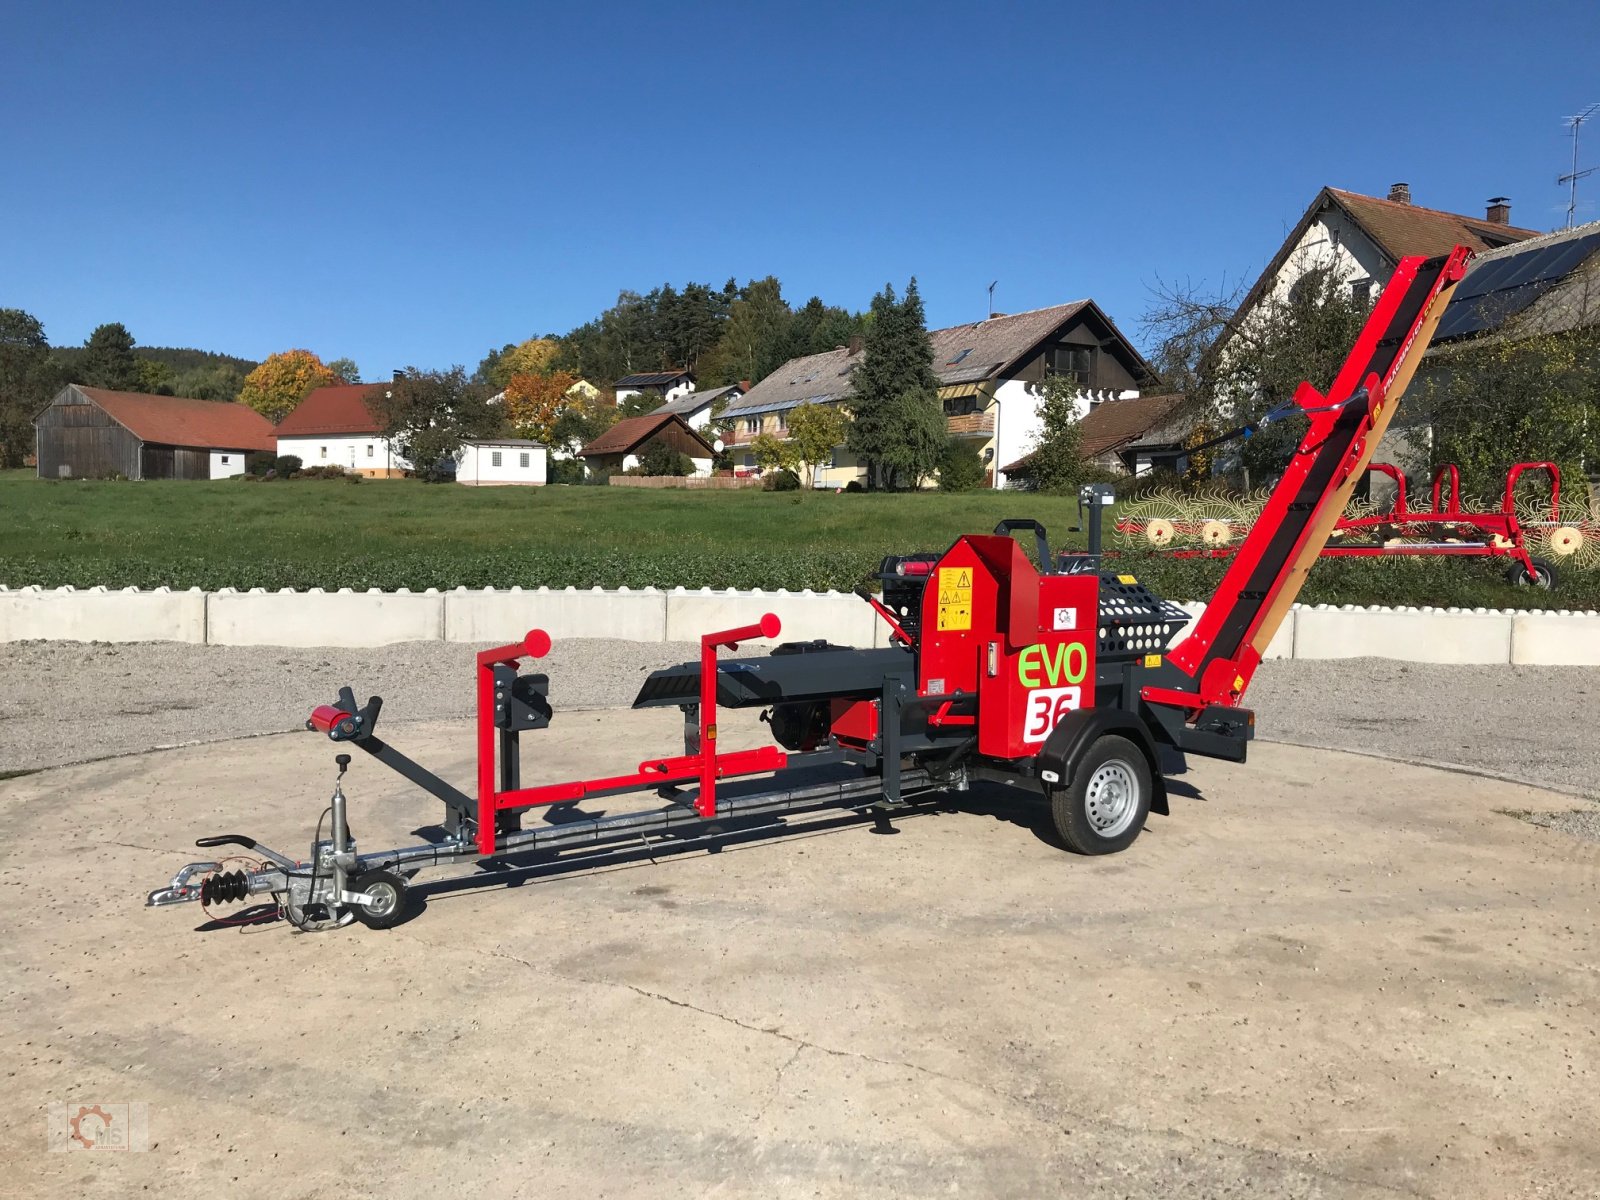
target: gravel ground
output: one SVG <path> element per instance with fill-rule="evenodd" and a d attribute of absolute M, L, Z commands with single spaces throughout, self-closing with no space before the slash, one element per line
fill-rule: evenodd
<path fill-rule="evenodd" d="M 386 725 L 468 717 L 472 710 L 471 646 L 413 642 L 366 650 L 209 647 L 167 643 L 115 644 L 0 643 L 0 675 L 13 683 L 0 697 L 0 775 L 162 747 L 296 729 L 311 706 L 333 699 L 340 684 L 350 683 L 362 701 L 372 694 L 384 695 Z M 1473 770 L 1600 800 L 1600 753 L 1588 732 L 1600 726 L 1600 673 L 1593 669 L 1519 666 L 1442 666 L 1369 659 L 1337 662 L 1271 661 L 1259 670 L 1250 695 L 1263 738 Z M 649 670 L 694 657 L 694 644 L 572 640 L 557 644 L 544 664 L 556 710 L 626 706 Z M 1573 831 L 1600 837 L 1600 811 L 1562 818 Z"/>

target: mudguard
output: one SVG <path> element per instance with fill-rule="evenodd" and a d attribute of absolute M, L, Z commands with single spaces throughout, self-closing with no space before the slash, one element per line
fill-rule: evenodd
<path fill-rule="evenodd" d="M 1050 786 L 1060 786 L 1071 779 L 1084 755 L 1100 737 L 1113 734 L 1124 737 L 1138 747 L 1144 755 L 1149 766 L 1152 782 L 1151 810 L 1165 815 L 1168 811 L 1167 794 L 1159 754 L 1145 722 L 1135 714 L 1116 708 L 1090 708 L 1069 712 L 1056 724 L 1037 756 L 1036 765 L 1041 777 L 1047 772 L 1053 772 L 1061 782 Z"/>

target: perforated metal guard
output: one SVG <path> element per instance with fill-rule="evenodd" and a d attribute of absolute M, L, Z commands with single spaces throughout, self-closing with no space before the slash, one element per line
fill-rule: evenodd
<path fill-rule="evenodd" d="M 1150 653 L 1163 653 L 1174 635 L 1185 627 L 1191 618 L 1185 610 L 1153 593 L 1142 584 L 1125 582 L 1115 573 L 1100 573 L 1098 652 L 1100 659 L 1131 658 Z"/>

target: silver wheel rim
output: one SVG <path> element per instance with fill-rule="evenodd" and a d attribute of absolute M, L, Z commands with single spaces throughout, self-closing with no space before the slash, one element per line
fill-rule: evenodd
<path fill-rule="evenodd" d="M 381 883 L 368 888 L 366 894 L 375 902 L 366 906 L 367 914 L 374 917 L 386 917 L 394 911 L 397 901 L 397 891 L 391 884 Z"/>
<path fill-rule="evenodd" d="M 1138 808 L 1138 781 L 1131 767 L 1121 760 L 1111 760 L 1098 767 L 1090 777 L 1085 790 L 1085 809 L 1090 826 L 1098 836 L 1109 839 L 1121 835 L 1131 826 Z"/>

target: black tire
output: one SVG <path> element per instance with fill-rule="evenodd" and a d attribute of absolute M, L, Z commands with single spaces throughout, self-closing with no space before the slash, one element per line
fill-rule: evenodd
<path fill-rule="evenodd" d="M 1149 814 L 1154 787 L 1149 764 L 1139 747 L 1124 737 L 1107 734 L 1093 743 L 1066 784 L 1052 791 L 1051 804 L 1055 827 L 1069 849 L 1084 855 L 1100 855 L 1123 851 L 1138 837 Z"/>
<path fill-rule="evenodd" d="M 353 882 L 352 892 L 378 896 L 383 902 L 379 906 L 351 905 L 355 918 L 370 929 L 389 929 L 404 920 L 408 911 L 406 881 L 400 876 L 386 870 L 375 870 L 357 877 Z"/>
<path fill-rule="evenodd" d="M 1521 563 L 1513 563 L 1506 575 L 1507 580 L 1515 586 L 1532 587 L 1547 591 L 1555 590 L 1559 580 L 1559 574 L 1553 564 L 1544 559 L 1531 558 L 1535 573 L 1531 577 Z"/>

